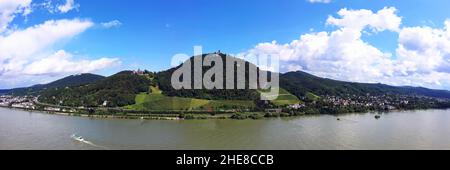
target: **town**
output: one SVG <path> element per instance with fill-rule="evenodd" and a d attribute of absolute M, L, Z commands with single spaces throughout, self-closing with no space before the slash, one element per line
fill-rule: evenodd
<path fill-rule="evenodd" d="M 29 96 L 19 96 L 5 95 L 1 95 L 0 98 L 0 107 L 11 107 L 16 108 L 29 109 L 33 110 L 36 109 L 35 102 L 37 101 L 37 97 Z"/>
<path fill-rule="evenodd" d="M 4 95 L 0 95 L 0 107 L 4 107 L 21 109 L 28 110 L 35 110 L 53 112 L 74 113 L 78 111 L 74 108 L 72 108 L 61 106 L 54 106 L 46 104 L 40 103 L 37 96 L 32 96 L 28 95 L 22 96 Z M 81 107 L 79 108 L 83 108 L 85 107 Z"/>
<path fill-rule="evenodd" d="M 426 109 L 431 109 L 433 108 L 437 109 L 450 108 L 450 99 L 438 98 L 416 95 L 399 95 L 395 94 L 373 95 L 369 94 L 363 95 L 350 95 L 348 94 L 343 96 L 336 96 L 328 95 L 322 96 L 320 100 L 312 101 L 308 101 L 304 104 L 289 105 L 283 112 L 292 113 L 296 113 L 300 112 L 306 114 L 328 114 L 351 113 L 359 112 L 360 113 L 372 111 L 382 111 L 403 110 Z"/>

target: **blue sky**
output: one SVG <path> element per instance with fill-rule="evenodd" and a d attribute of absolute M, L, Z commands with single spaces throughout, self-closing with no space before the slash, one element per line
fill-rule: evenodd
<path fill-rule="evenodd" d="M 50 21 L 79 19 L 83 21 L 89 21 L 92 25 L 54 43 L 44 48 L 46 53 L 50 54 L 63 50 L 72 56 L 71 60 L 77 61 L 82 60 L 90 61 L 105 57 L 117 59 L 119 64 L 92 72 L 107 75 L 126 69 L 146 69 L 154 71 L 159 71 L 170 67 L 170 60 L 173 55 L 179 53 L 193 54 L 193 46 L 202 44 L 204 53 L 220 50 L 227 53 L 235 54 L 250 51 L 260 44 L 275 41 L 277 45 L 288 44 L 299 39 L 301 35 L 323 32 L 331 33 L 341 27 L 327 23 L 327 19 L 331 16 L 339 18 L 338 12 L 345 8 L 349 10 L 370 10 L 374 13 L 387 7 L 392 7 L 396 9 L 395 14 L 402 18 L 400 28 L 415 27 L 429 27 L 435 29 L 445 30 L 444 22 L 450 17 L 450 1 L 444 0 L 427 1 L 423 0 L 333 0 L 329 3 L 312 3 L 307 0 L 126 0 L 74 0 L 75 8 L 65 12 L 58 11 L 56 6 L 65 4 L 67 0 L 52 0 L 50 6 L 41 5 L 49 0 L 33 0 L 29 5 L 33 12 L 25 15 L 16 14 L 13 20 L 7 24 L 9 32 L 19 31 Z M 315 68 L 310 68 L 312 64 L 305 64 L 299 61 L 298 68 L 327 77 L 351 81 L 380 82 L 396 85 L 412 85 L 450 89 L 449 82 L 441 78 L 438 83 L 433 80 L 423 83 L 413 82 L 421 79 L 418 74 L 414 75 L 410 72 L 418 72 L 420 69 L 409 69 L 404 72 L 411 75 L 395 76 L 391 73 L 383 73 L 391 77 L 366 79 L 343 77 L 339 74 L 334 75 Z M 399 56 L 395 53 L 399 46 L 399 31 L 378 31 L 380 32 L 363 33 L 361 39 L 366 43 L 377 48 L 380 52 L 393 54 L 391 60 L 396 60 Z M 29 75 L 26 79 L 10 82 L 8 76 L 0 76 L 0 89 L 22 86 L 27 86 L 40 81 L 49 81 L 72 74 L 70 71 L 60 73 Z M 107 28 L 101 25 L 111 21 L 119 21 L 120 25 Z M 391 80 L 404 78 L 405 81 L 393 82 Z M 12 33 L 0 33 L 5 37 Z M 433 73 L 429 70 L 421 76 Z M 370 26 L 363 31 L 370 32 Z M 286 64 L 294 61 L 286 60 Z"/>

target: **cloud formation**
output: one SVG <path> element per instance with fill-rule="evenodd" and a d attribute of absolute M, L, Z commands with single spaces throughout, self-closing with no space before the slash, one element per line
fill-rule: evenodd
<path fill-rule="evenodd" d="M 97 70 L 102 69 L 113 66 L 117 66 L 120 62 L 120 60 L 116 58 L 103 58 L 95 60 L 73 60 L 73 55 L 63 50 L 60 50 L 49 56 L 35 61 L 28 65 L 23 69 L 23 73 L 30 75 L 56 75 L 76 73 L 89 73 Z"/>
<path fill-rule="evenodd" d="M 74 9 L 78 9 L 79 8 L 79 4 L 77 4 L 73 1 L 75 0 L 66 0 L 65 4 L 60 5 L 56 8 L 60 11 L 58 12 L 65 13 L 66 13 Z"/>
<path fill-rule="evenodd" d="M 23 30 L 18 30 L 6 36 L 0 38 L 0 67 L 2 71 L 0 76 L 14 76 L 22 74 L 34 75 L 51 74 L 56 74 L 88 72 L 99 70 L 118 63 L 118 59 L 112 59 L 104 58 L 92 61 L 84 60 L 77 62 L 71 60 L 72 54 L 68 53 L 63 50 L 61 50 L 47 57 L 46 55 L 56 43 L 69 39 L 83 32 L 87 29 L 93 26 L 92 22 L 88 20 L 72 19 L 74 20 L 51 20 L 39 25 L 34 26 Z"/>
<path fill-rule="evenodd" d="M 307 0 L 308 2 L 313 3 L 325 3 L 326 4 L 331 2 L 331 0 Z"/>
<path fill-rule="evenodd" d="M 394 85 L 405 85 L 422 86 L 434 88 L 448 88 L 450 84 L 450 20 L 445 22 L 445 28 L 415 27 L 401 27 L 402 17 L 398 16 L 395 7 L 386 7 L 376 12 L 364 9 L 356 10 L 341 9 L 335 17 L 330 15 L 325 24 L 337 27 L 334 31 L 328 32 L 324 31 L 304 34 L 298 39 L 286 44 L 280 44 L 275 41 L 268 43 L 261 43 L 244 53 L 256 55 L 262 54 L 269 55 L 280 55 L 283 71 L 303 70 L 317 75 L 340 80 L 373 83 L 384 83 Z M 381 50 L 362 39 L 362 35 L 367 32 L 375 35 L 384 31 L 398 33 L 399 37 L 398 47 L 394 54 Z"/>
<path fill-rule="evenodd" d="M 88 59 L 76 59 L 80 57 L 59 48 L 66 42 L 89 29 L 95 24 L 92 21 L 84 19 L 72 19 L 49 20 L 39 24 L 25 28 L 16 28 L 8 31 L 0 32 L 0 84 L 4 87 L 11 87 L 21 83 L 26 84 L 45 80 L 46 76 L 63 76 L 69 74 L 83 73 L 96 71 L 120 64 L 120 60 L 116 58 L 103 58 L 90 60 Z M 32 5 L 30 0 L 4 0 L 0 1 L 1 22 L 3 30 L 7 29 L 9 25 L 17 14 L 27 15 L 27 9 Z"/>
<path fill-rule="evenodd" d="M 113 21 L 105 22 L 101 23 L 101 25 L 102 27 L 107 29 L 112 28 L 120 27 L 122 24 L 120 21 L 116 20 L 111 20 Z"/>
<path fill-rule="evenodd" d="M 31 0 L 1 0 L 0 3 L 0 33 L 4 32 L 7 28 L 10 22 L 12 22 L 16 15 L 20 14 L 24 16 L 28 15 L 31 11 Z"/>

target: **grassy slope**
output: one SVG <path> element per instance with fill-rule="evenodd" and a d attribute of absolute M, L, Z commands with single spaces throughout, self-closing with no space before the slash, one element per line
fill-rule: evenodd
<path fill-rule="evenodd" d="M 320 100 L 320 97 L 313 93 L 309 92 L 306 94 L 307 101 L 308 100 L 312 101 L 316 101 Z"/>
<path fill-rule="evenodd" d="M 127 109 L 138 110 L 158 110 L 156 111 L 165 110 L 199 110 L 222 109 L 245 108 L 252 108 L 256 105 L 251 101 L 216 100 L 209 100 L 188 98 L 176 97 L 172 97 L 164 96 L 158 88 L 154 87 L 150 87 L 151 94 L 143 93 L 136 95 L 136 104 L 124 107 Z"/>
<path fill-rule="evenodd" d="M 296 96 L 290 93 L 289 92 L 282 88 L 280 88 L 279 93 L 279 95 L 277 99 L 271 102 L 277 106 L 283 106 L 295 104 L 298 104 L 303 103 Z M 261 92 L 263 91 L 258 91 Z"/>

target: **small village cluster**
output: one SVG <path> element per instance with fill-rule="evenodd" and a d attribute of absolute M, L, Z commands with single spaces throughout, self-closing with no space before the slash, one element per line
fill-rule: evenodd
<path fill-rule="evenodd" d="M 10 107 L 28 109 L 36 109 L 34 102 L 37 101 L 37 97 L 29 96 L 17 96 L 5 95 L 1 95 L 0 98 L 0 106 L 5 107 Z"/>

